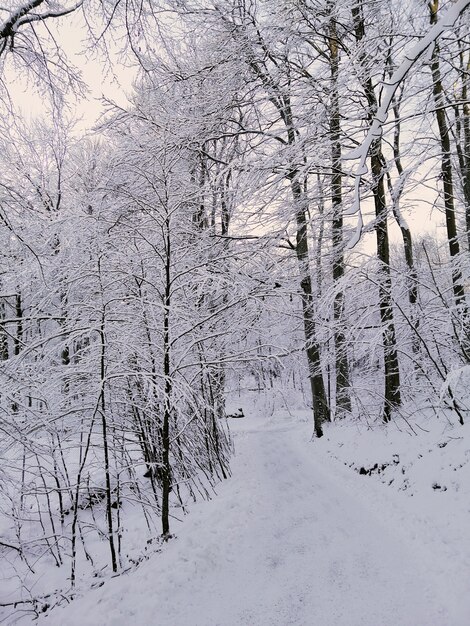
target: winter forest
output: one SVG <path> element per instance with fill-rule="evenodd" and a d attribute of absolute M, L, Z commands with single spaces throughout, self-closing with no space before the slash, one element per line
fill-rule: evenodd
<path fill-rule="evenodd" d="M 0 624 L 215 626 L 467 626 L 470 622 L 470 391 L 470 0 L 7 0 L 0 7 Z M 91 71 L 97 76 L 98 89 L 86 83 Z"/>

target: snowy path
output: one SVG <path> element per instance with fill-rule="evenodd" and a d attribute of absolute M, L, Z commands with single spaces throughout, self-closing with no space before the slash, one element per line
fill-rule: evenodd
<path fill-rule="evenodd" d="M 335 473 L 332 460 L 315 461 L 315 445 L 305 442 L 306 425 L 285 422 L 256 424 L 241 420 L 235 424 L 237 455 L 233 463 L 233 478 L 220 486 L 215 500 L 196 504 L 177 532 L 179 538 L 135 572 L 113 580 L 63 609 L 55 609 L 43 623 L 70 626 L 295 626 L 468 626 L 470 616 L 448 596 L 448 582 L 442 590 L 439 580 L 413 551 L 416 546 L 405 544 L 347 489 Z"/>

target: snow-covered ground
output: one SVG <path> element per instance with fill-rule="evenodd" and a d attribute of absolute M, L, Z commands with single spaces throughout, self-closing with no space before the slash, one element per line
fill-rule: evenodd
<path fill-rule="evenodd" d="M 418 496 L 411 496 L 370 476 L 354 472 L 339 455 L 352 431 L 332 428 L 323 440 L 310 442 L 311 424 L 279 412 L 269 419 L 252 416 L 230 422 L 235 435 L 236 455 L 232 463 L 233 477 L 219 486 L 214 500 L 195 504 L 183 522 L 172 528 L 178 537 L 135 570 L 109 581 L 63 608 L 56 608 L 38 621 L 42 624 L 62 626 L 138 626 L 142 625 L 181 626 L 467 626 L 470 622 L 470 533 L 462 531 L 469 518 L 469 501 L 452 509 L 454 491 L 429 488 L 429 493 L 421 499 L 435 503 L 429 508 L 421 508 Z M 395 472 L 404 459 L 393 465 L 396 448 L 392 445 L 388 451 Z M 435 525 L 431 510 L 445 509 L 447 502 L 451 508 L 448 513 L 441 511 Z M 378 461 L 385 456 L 381 453 L 372 455 Z M 431 483 L 442 478 L 429 476 Z"/>

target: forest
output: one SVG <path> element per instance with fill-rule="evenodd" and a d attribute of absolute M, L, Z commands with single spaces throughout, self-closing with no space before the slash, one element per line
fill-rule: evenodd
<path fill-rule="evenodd" d="M 0 6 L 0 573 L 0 623 L 31 623 L 42 615 L 47 623 L 70 624 L 54 614 L 91 588 L 140 568 L 179 541 L 175 527 L 196 502 L 217 499 L 216 491 L 237 478 L 232 461 L 251 419 L 285 414 L 302 423 L 312 458 L 322 449 L 366 478 L 406 474 L 415 460 L 404 466 L 395 447 L 384 461 L 377 450 L 397 432 L 412 449 L 433 447 L 463 474 L 469 468 L 470 349 L 470 0 L 78 0 L 8 0 Z M 92 100 L 85 67 L 109 78 L 131 75 L 132 88 L 119 99 L 106 93 L 106 80 L 92 122 L 80 118 L 78 103 Z M 430 468 L 430 499 L 448 490 Z M 80 56 L 70 52 L 67 39 L 73 31 L 80 41 Z M 453 479 L 460 507 L 470 488 Z M 324 619 L 319 626 L 366 624 Z M 25 103 L 38 103 L 36 116 L 25 112 Z M 428 622 L 437 626 L 461 624 L 457 621 Z M 246 620 L 232 624 L 275 624 Z M 453 440 L 461 447 L 457 464 Z"/>

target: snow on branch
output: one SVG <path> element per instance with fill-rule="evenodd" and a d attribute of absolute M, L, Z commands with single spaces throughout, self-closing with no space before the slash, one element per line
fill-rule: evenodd
<path fill-rule="evenodd" d="M 353 205 L 343 213 L 347 215 L 358 214 L 358 221 L 355 233 L 348 243 L 348 248 L 353 248 L 358 242 L 362 234 L 363 220 L 360 205 L 360 187 L 363 176 L 368 172 L 367 157 L 373 142 L 381 137 L 383 125 L 385 124 L 392 101 L 397 89 L 407 75 L 410 69 L 426 51 L 447 29 L 452 28 L 458 18 L 470 4 L 470 0 L 457 0 L 439 21 L 431 27 L 428 33 L 414 46 L 405 54 L 405 59 L 395 71 L 385 86 L 381 103 L 375 115 L 364 141 L 356 148 L 347 153 L 342 159 L 347 160 L 360 160 L 355 175 L 355 191 Z"/>
<path fill-rule="evenodd" d="M 44 4 L 45 0 L 30 0 L 12 12 L 3 23 L 0 23 L 0 55 L 6 50 L 7 46 L 13 47 L 14 37 L 21 26 L 34 22 L 41 21 L 45 21 L 51 18 L 57 18 L 65 16 L 75 11 L 83 4 L 83 0 L 79 0 L 76 4 L 68 8 L 60 8 L 42 13 L 33 13 L 34 9 L 38 8 Z M 7 10 L 2 8 L 1 10 Z"/>

